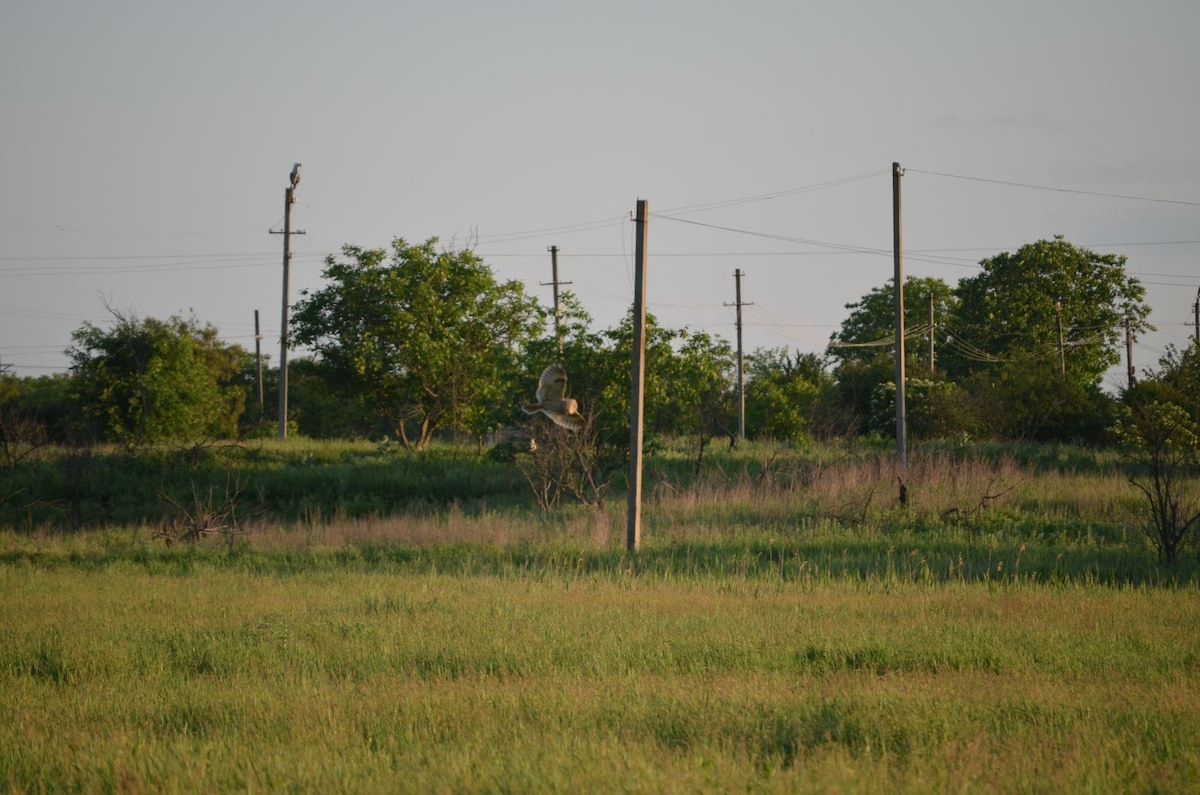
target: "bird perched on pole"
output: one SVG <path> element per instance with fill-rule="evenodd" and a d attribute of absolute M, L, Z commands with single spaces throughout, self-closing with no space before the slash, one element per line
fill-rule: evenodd
<path fill-rule="evenodd" d="M 576 431 L 583 427 L 585 421 L 579 410 L 577 401 L 566 396 L 567 373 L 562 364 L 555 364 L 546 368 L 541 375 L 536 392 L 536 402 L 522 405 L 522 410 L 529 414 L 535 414 L 540 412 L 557 424 L 571 431 Z"/>

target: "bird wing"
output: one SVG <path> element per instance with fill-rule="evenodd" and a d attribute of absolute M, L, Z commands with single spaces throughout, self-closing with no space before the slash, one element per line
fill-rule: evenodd
<path fill-rule="evenodd" d="M 540 378 L 536 396 L 538 402 L 544 405 L 558 405 L 565 396 L 567 376 L 565 369 L 562 365 L 556 364 L 548 367 L 544 370 Z"/>
<path fill-rule="evenodd" d="M 584 427 L 585 422 L 582 416 L 577 413 L 565 413 L 557 411 L 548 411 L 544 410 L 541 412 L 555 423 L 570 431 L 577 431 Z"/>

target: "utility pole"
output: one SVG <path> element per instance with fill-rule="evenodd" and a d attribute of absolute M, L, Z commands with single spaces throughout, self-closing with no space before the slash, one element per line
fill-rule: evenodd
<path fill-rule="evenodd" d="M 1133 342 L 1131 322 L 1130 318 L 1126 316 L 1125 323 L 1125 336 L 1128 382 L 1128 388 L 1132 389 L 1136 383 L 1136 379 L 1135 370 L 1133 362 Z"/>
<path fill-rule="evenodd" d="M 1196 301 L 1193 306 L 1194 316 L 1194 336 L 1198 348 L 1200 348 L 1200 288 L 1198 288 Z"/>
<path fill-rule="evenodd" d="M 287 362 L 289 323 L 289 297 L 290 253 L 291 219 L 291 208 L 295 201 L 295 189 L 300 180 L 301 163 L 295 163 L 290 175 L 290 183 L 285 192 L 285 205 L 283 237 L 283 275 L 279 375 L 278 437 L 281 441 L 287 437 L 288 386 L 288 366 Z M 305 234 L 300 229 L 294 234 Z M 272 235 L 279 233 L 271 230 Z"/>
<path fill-rule="evenodd" d="M 563 355 L 563 344 L 560 321 L 560 305 L 559 286 L 573 284 L 569 281 L 560 283 L 558 273 L 558 248 L 555 244 L 549 248 L 552 262 L 552 280 L 549 284 L 553 286 L 553 296 L 556 338 L 558 343 L 560 363 Z M 547 282 L 541 285 L 546 286 Z"/>
<path fill-rule="evenodd" d="M 1065 345 L 1062 315 L 1062 301 L 1056 301 L 1055 305 L 1057 316 L 1057 325 L 1058 345 L 1060 357 L 1060 368 L 1061 374 L 1065 377 L 1066 373 L 1065 366 Z"/>
<path fill-rule="evenodd" d="M 936 327 L 935 320 L 935 301 L 933 293 L 931 291 L 928 295 L 929 327 L 929 342 L 928 349 L 929 371 L 932 376 L 935 371 L 935 331 Z"/>
<path fill-rule="evenodd" d="M 257 398 L 260 414 L 264 407 L 264 399 L 261 346 L 262 335 L 260 330 L 259 317 L 259 312 L 256 308 L 254 312 L 257 381 Z"/>
<path fill-rule="evenodd" d="M 895 341 L 896 419 L 897 456 L 900 472 L 905 474 L 907 462 L 905 368 L 905 341 L 903 279 L 901 192 L 901 180 L 903 170 L 898 162 L 893 162 L 894 277 L 895 282 L 894 297 L 895 320 L 896 324 Z M 901 479 L 901 489 L 902 501 L 905 490 Z"/>
<path fill-rule="evenodd" d="M 735 298 L 736 316 L 737 351 L 737 403 L 738 439 L 745 441 L 744 364 L 743 331 L 742 306 L 753 305 L 753 302 L 743 303 L 741 289 L 741 279 L 744 273 L 739 269 L 735 269 Z M 731 306 L 725 302 L 724 306 Z"/>
<path fill-rule="evenodd" d="M 643 454 L 644 388 L 646 329 L 646 241 L 648 204 L 647 200 L 637 199 L 636 211 L 635 266 L 633 320 L 631 395 L 630 464 L 628 498 L 627 551 L 636 552 L 640 547 L 640 520 Z"/>

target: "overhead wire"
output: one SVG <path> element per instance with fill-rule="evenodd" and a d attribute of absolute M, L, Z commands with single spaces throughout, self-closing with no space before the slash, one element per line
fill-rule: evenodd
<path fill-rule="evenodd" d="M 934 176 L 1008 186 L 1035 190 L 1138 201 L 1200 207 L 1200 201 L 1195 201 L 1159 198 L 1076 189 L 1047 186 L 988 178 L 963 175 L 917 169 L 905 166 L 905 173 L 919 173 Z"/>
<path fill-rule="evenodd" d="M 682 206 L 658 211 L 659 215 L 676 214 L 686 214 L 756 202 L 772 200 L 788 196 L 823 190 L 866 179 L 890 173 L 890 169 L 881 169 L 849 177 L 788 189 L 767 193 L 726 200 Z"/>
<path fill-rule="evenodd" d="M 0 264 L 0 276 L 65 275 L 159 272 L 254 267 L 278 264 L 278 253 L 243 252 L 226 254 L 36 257 L 0 256 L 0 262 L 21 262 L 25 267 L 7 268 Z M 761 238 L 816 247 L 818 251 L 729 252 L 655 252 L 654 257 L 738 257 L 787 256 L 794 257 L 860 254 L 892 258 L 893 250 L 754 231 L 682 218 L 677 216 L 777 199 L 832 188 L 886 174 L 891 169 L 882 169 L 839 179 L 777 191 L 711 202 L 680 206 L 650 213 L 655 218 Z M 617 226 L 621 228 L 622 256 L 632 293 L 632 276 L 626 237 L 628 216 L 622 216 L 538 229 L 478 236 L 476 244 L 505 243 L 547 235 L 580 232 Z M 917 169 L 905 168 L 908 172 L 1037 190 L 1200 207 L 1200 202 L 1158 198 L 1054 187 Z M 905 260 L 963 267 L 980 267 L 979 263 L 966 257 L 949 255 L 953 252 L 989 251 L 985 248 L 947 248 L 943 249 L 912 249 L 904 253 Z M 302 261 L 329 255 L 329 246 L 303 236 L 297 239 L 303 248 L 313 251 L 296 255 Z M 1195 245 L 1200 240 L 1089 244 L 1093 247 Z M 138 262 L 152 259 L 160 261 L 153 264 L 109 268 L 87 267 L 66 263 Z M 1130 275 L 1187 280 L 1189 275 L 1130 272 Z M 563 252 L 566 257 L 610 257 L 616 254 L 576 252 Z M 780 322 L 748 324 L 779 328 L 797 328 L 805 325 Z M 662 307 L 683 308 L 707 308 L 712 305 L 677 305 L 657 304 Z M 1169 282 L 1144 281 L 1148 284 L 1180 286 Z M 628 296 L 606 296 L 615 300 L 627 300 Z M 518 254 L 498 253 L 490 256 L 523 256 Z M 47 263 L 37 267 L 27 263 Z M 1090 344 L 1079 340 L 1075 345 Z"/>

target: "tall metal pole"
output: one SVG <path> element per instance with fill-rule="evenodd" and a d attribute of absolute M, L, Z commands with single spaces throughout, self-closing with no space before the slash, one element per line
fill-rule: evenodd
<path fill-rule="evenodd" d="M 929 336 L 928 353 L 929 369 L 931 376 L 935 371 L 935 332 L 936 328 L 935 317 L 935 301 L 933 293 L 931 291 L 928 295 L 929 323 Z"/>
<path fill-rule="evenodd" d="M 638 198 L 635 222 L 636 235 L 633 321 L 631 390 L 630 467 L 628 497 L 627 550 L 633 552 L 640 548 L 640 526 L 643 453 L 642 446 L 644 411 L 644 393 L 646 326 L 646 242 L 648 202 Z"/>
<path fill-rule="evenodd" d="M 743 274 L 740 269 L 735 269 L 735 297 L 737 348 L 737 406 L 738 440 L 745 440 L 745 402 L 744 369 L 743 324 L 742 307 L 747 304 L 742 301 L 741 280 Z"/>
<path fill-rule="evenodd" d="M 1131 322 L 1130 318 L 1126 316 L 1125 323 L 1125 336 L 1127 365 L 1128 387 L 1130 390 L 1136 385 L 1136 379 L 1135 368 L 1133 362 L 1133 340 Z"/>
<path fill-rule="evenodd" d="M 563 343 L 561 329 L 561 312 L 559 290 L 559 286 L 572 284 L 572 282 L 560 282 L 558 274 L 558 248 L 555 244 L 549 248 L 552 261 L 552 279 L 554 310 L 556 339 L 558 344 L 560 362 L 563 354 Z"/>
<path fill-rule="evenodd" d="M 560 361 L 563 353 L 563 346 L 560 321 L 560 303 L 559 288 L 558 265 L 558 247 L 553 244 L 550 248 L 552 263 L 553 296 L 555 319 L 555 327 L 556 337 L 558 344 Z"/>
<path fill-rule="evenodd" d="M 1194 314 L 1194 335 L 1198 348 L 1200 348 L 1200 288 L 1197 289 L 1197 299 L 1193 306 Z"/>
<path fill-rule="evenodd" d="M 737 360 L 738 394 L 738 434 L 739 440 L 745 440 L 744 381 L 744 358 L 742 304 L 741 281 L 742 273 L 739 268 L 735 270 L 736 294 L 735 298 L 736 302 Z"/>
<path fill-rule="evenodd" d="M 261 346 L 262 335 L 260 331 L 259 316 L 259 312 L 256 308 L 254 312 L 255 332 L 256 363 L 257 375 L 256 379 L 257 387 L 257 400 L 261 418 L 264 405 L 264 399 Z"/>
<path fill-rule="evenodd" d="M 1062 314 L 1062 302 L 1057 300 L 1055 305 L 1057 316 L 1056 322 L 1057 326 L 1058 345 L 1060 356 L 1060 371 L 1064 378 L 1066 374 L 1065 365 L 1065 343 Z"/>
<path fill-rule="evenodd" d="M 895 347 L 896 417 L 897 458 L 901 473 L 905 472 L 907 460 L 905 369 L 905 335 L 904 314 L 902 236 L 901 191 L 901 180 L 903 170 L 898 162 L 893 162 L 893 215 L 894 237 L 894 303 L 896 328 Z"/>
<path fill-rule="evenodd" d="M 288 367 L 289 299 L 291 208 L 295 200 L 295 189 L 299 182 L 301 164 L 296 162 L 290 175 L 291 184 L 285 189 L 285 207 L 283 241 L 283 270 L 279 379 L 278 438 L 283 441 L 287 436 L 288 400 Z"/>

